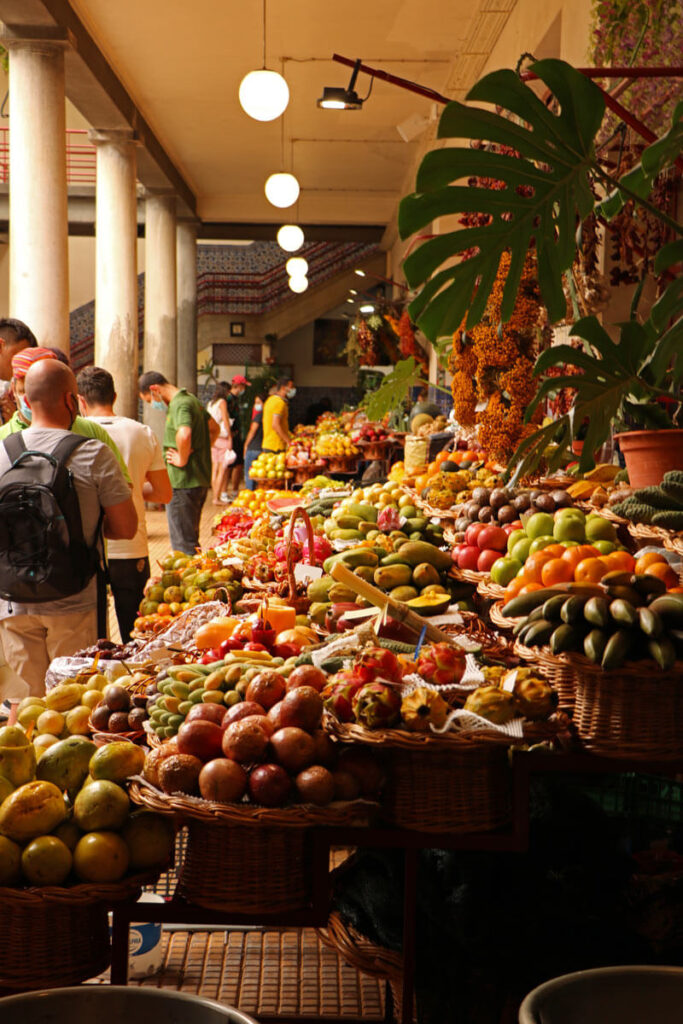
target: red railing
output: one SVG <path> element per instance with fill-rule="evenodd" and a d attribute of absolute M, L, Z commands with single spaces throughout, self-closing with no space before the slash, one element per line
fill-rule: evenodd
<path fill-rule="evenodd" d="M 66 149 L 67 183 L 74 185 L 96 185 L 96 150 L 93 144 L 88 140 L 88 131 L 84 129 L 66 129 Z M 0 184 L 7 184 L 9 180 L 9 127 L 3 125 L 0 129 Z"/>

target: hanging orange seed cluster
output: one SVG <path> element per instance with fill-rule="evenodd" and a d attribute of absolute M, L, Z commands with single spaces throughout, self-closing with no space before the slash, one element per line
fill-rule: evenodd
<path fill-rule="evenodd" d="M 535 259 L 529 254 L 525 264 L 512 317 L 506 324 L 500 325 L 500 313 L 504 286 L 510 262 L 510 255 L 506 252 L 502 257 L 483 319 L 478 325 L 466 332 L 463 324 L 454 336 L 450 365 L 455 419 L 464 427 L 478 425 L 480 442 L 490 457 L 507 463 L 522 438 L 535 430 L 534 426 L 523 422 L 526 408 L 534 396 L 537 386 L 532 374 L 535 358 L 540 348 L 542 306 L 535 273 Z M 478 411 L 476 407 L 484 402 L 486 407 Z"/>

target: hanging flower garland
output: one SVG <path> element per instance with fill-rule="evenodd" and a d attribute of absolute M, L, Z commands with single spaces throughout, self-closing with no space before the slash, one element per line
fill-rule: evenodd
<path fill-rule="evenodd" d="M 350 365 L 370 366 L 392 364 L 411 355 L 420 363 L 426 376 L 428 369 L 428 359 L 424 349 L 417 340 L 414 326 L 407 311 L 400 313 L 393 307 L 388 307 L 369 314 L 360 314 L 349 330 L 346 350 Z"/>
<path fill-rule="evenodd" d="M 543 311 L 535 271 L 535 260 L 531 254 L 527 257 L 512 317 L 503 325 L 500 315 L 504 285 L 510 262 L 509 254 L 503 254 L 496 279 L 487 304 L 485 315 L 480 324 L 466 332 L 463 326 L 454 336 L 450 363 L 455 419 L 464 427 L 478 426 L 479 441 L 489 455 L 503 462 L 507 462 L 522 438 L 534 431 L 534 425 L 524 423 L 525 409 L 536 393 L 537 383 L 533 376 L 534 360 L 544 340 Z"/>

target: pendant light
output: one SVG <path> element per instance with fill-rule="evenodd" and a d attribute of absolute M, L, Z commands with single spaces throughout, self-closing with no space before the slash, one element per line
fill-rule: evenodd
<path fill-rule="evenodd" d="M 277 233 L 277 241 L 280 248 L 287 252 L 295 252 L 302 247 L 304 240 L 304 233 L 298 225 L 286 224 L 281 226 Z"/>
<path fill-rule="evenodd" d="M 286 268 L 287 274 L 291 277 L 306 276 L 308 271 L 308 261 L 302 257 L 291 257 L 286 263 Z"/>
<path fill-rule="evenodd" d="M 242 80 L 239 87 L 239 102 L 246 113 L 255 120 L 262 122 L 272 121 L 283 113 L 289 103 L 289 88 L 283 76 L 266 68 L 266 0 L 263 0 L 263 68 L 249 72 Z"/>
<path fill-rule="evenodd" d="M 289 287 L 294 293 L 300 294 L 306 291 L 308 287 L 308 278 L 302 274 L 289 277 Z"/>
<path fill-rule="evenodd" d="M 265 183 L 265 193 L 268 200 L 271 204 L 279 208 L 286 208 L 294 204 L 298 198 L 300 189 L 298 181 L 293 174 L 286 172 L 277 172 L 269 176 Z"/>

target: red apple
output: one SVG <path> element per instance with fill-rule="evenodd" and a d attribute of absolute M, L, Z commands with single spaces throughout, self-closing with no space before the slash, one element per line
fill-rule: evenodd
<path fill-rule="evenodd" d="M 481 531 L 486 528 L 487 524 L 482 522 L 471 523 L 465 532 L 465 544 L 469 546 L 472 545 L 476 545 L 478 536 Z"/>
<path fill-rule="evenodd" d="M 457 562 L 458 568 L 465 570 L 476 570 L 478 560 L 480 553 L 480 549 L 475 545 L 467 545 L 462 547 L 459 553 Z"/>
<path fill-rule="evenodd" d="M 482 572 L 489 572 L 493 564 L 497 561 L 500 556 L 500 552 L 492 549 L 483 549 L 480 553 L 477 563 L 477 571 Z"/>
<path fill-rule="evenodd" d="M 476 543 L 481 550 L 488 549 L 492 549 L 501 552 L 505 552 L 507 545 L 507 535 L 501 527 L 493 525 L 487 525 L 478 533 Z"/>
<path fill-rule="evenodd" d="M 224 733 L 222 728 L 214 722 L 202 720 L 196 720 L 189 722 L 184 722 L 178 730 L 177 743 L 179 753 L 192 755 L 206 762 L 221 755 L 221 746 Z"/>
<path fill-rule="evenodd" d="M 271 652 L 277 657 L 281 657 L 286 660 L 291 657 L 296 657 L 301 653 L 301 649 L 297 644 L 287 643 L 276 643 Z"/>
<path fill-rule="evenodd" d="M 206 651 L 202 656 L 200 660 L 200 664 L 211 664 L 222 659 L 223 654 L 220 648 L 213 648 Z"/>
<path fill-rule="evenodd" d="M 453 562 L 457 564 L 458 556 L 464 545 L 459 543 L 453 546 L 451 550 L 451 555 Z"/>
<path fill-rule="evenodd" d="M 268 649 L 264 644 L 252 640 L 244 644 L 243 649 L 247 651 L 267 651 Z"/>
<path fill-rule="evenodd" d="M 254 768 L 250 774 L 248 784 L 250 796 L 255 803 L 268 807 L 281 806 L 287 800 L 291 787 L 291 780 L 287 773 L 280 765 L 272 764 L 265 764 Z"/>
<path fill-rule="evenodd" d="M 220 656 L 221 658 L 231 651 L 244 649 L 245 640 L 239 637 L 232 636 L 222 641 L 219 647 Z"/>

